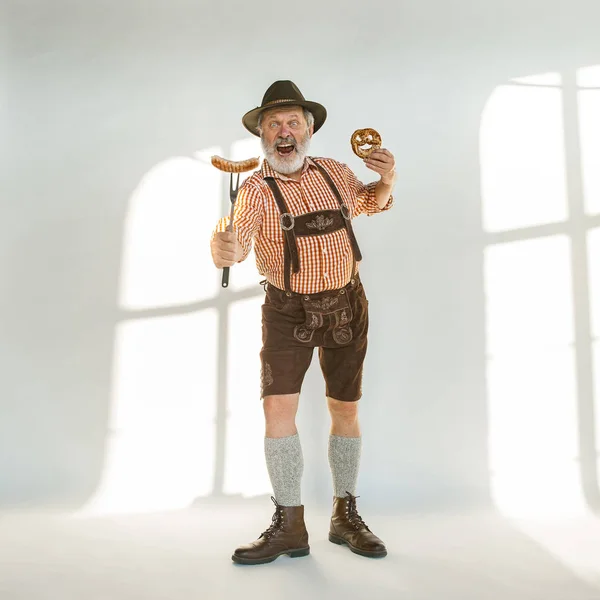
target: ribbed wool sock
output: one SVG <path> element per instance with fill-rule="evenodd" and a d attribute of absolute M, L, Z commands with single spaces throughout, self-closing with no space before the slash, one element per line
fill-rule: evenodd
<path fill-rule="evenodd" d="M 285 506 L 301 506 L 301 481 L 304 464 L 299 435 L 295 435 L 282 438 L 265 438 L 265 454 L 267 467 L 275 498 L 278 504 Z"/>
<path fill-rule="evenodd" d="M 330 435 L 328 452 L 330 468 L 332 473 L 334 493 L 335 497 L 346 497 L 346 492 L 355 495 L 361 452 L 361 437 L 354 437 L 354 438 Z"/>

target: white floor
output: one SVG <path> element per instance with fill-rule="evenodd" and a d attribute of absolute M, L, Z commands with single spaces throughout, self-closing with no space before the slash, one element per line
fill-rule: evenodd
<path fill-rule="evenodd" d="M 365 559 L 327 541 L 327 516 L 307 512 L 307 523 L 311 536 L 311 556 L 298 559 L 283 557 L 271 564 L 254 567 L 236 566 L 229 559 L 234 546 L 254 539 L 270 523 L 271 507 L 253 504 L 241 506 L 202 506 L 175 513 L 81 519 L 58 515 L 6 514 L 0 516 L 0 600 L 119 600 L 263 598 L 307 599 L 440 600 L 600 600 L 600 521 L 593 518 L 515 524 L 498 516 L 482 515 L 380 517 L 365 519 L 388 545 L 389 557 L 379 560 Z"/>

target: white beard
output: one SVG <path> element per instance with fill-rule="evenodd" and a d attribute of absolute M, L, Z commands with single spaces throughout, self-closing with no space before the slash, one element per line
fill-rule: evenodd
<path fill-rule="evenodd" d="M 261 142 L 264 154 L 272 168 L 277 172 L 286 175 L 290 175 L 298 171 L 302 168 L 310 146 L 310 136 L 308 130 L 301 140 L 297 144 L 293 138 L 280 138 L 276 139 L 272 146 L 268 147 L 261 135 Z M 289 156 L 282 156 L 277 153 L 276 146 L 282 143 L 292 143 L 295 149 L 291 152 Z"/>

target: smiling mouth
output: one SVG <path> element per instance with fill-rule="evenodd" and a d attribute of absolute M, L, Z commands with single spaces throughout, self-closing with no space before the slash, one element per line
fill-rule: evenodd
<path fill-rule="evenodd" d="M 291 155 L 294 151 L 296 147 L 292 144 L 281 144 L 276 147 L 277 153 L 281 156 L 287 156 Z"/>

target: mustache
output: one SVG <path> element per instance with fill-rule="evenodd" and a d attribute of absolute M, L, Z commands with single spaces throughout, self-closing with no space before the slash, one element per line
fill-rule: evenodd
<path fill-rule="evenodd" d="M 290 136 L 286 137 L 278 137 L 274 142 L 272 147 L 276 147 L 281 144 L 290 144 L 296 147 L 296 141 L 293 137 Z"/>

